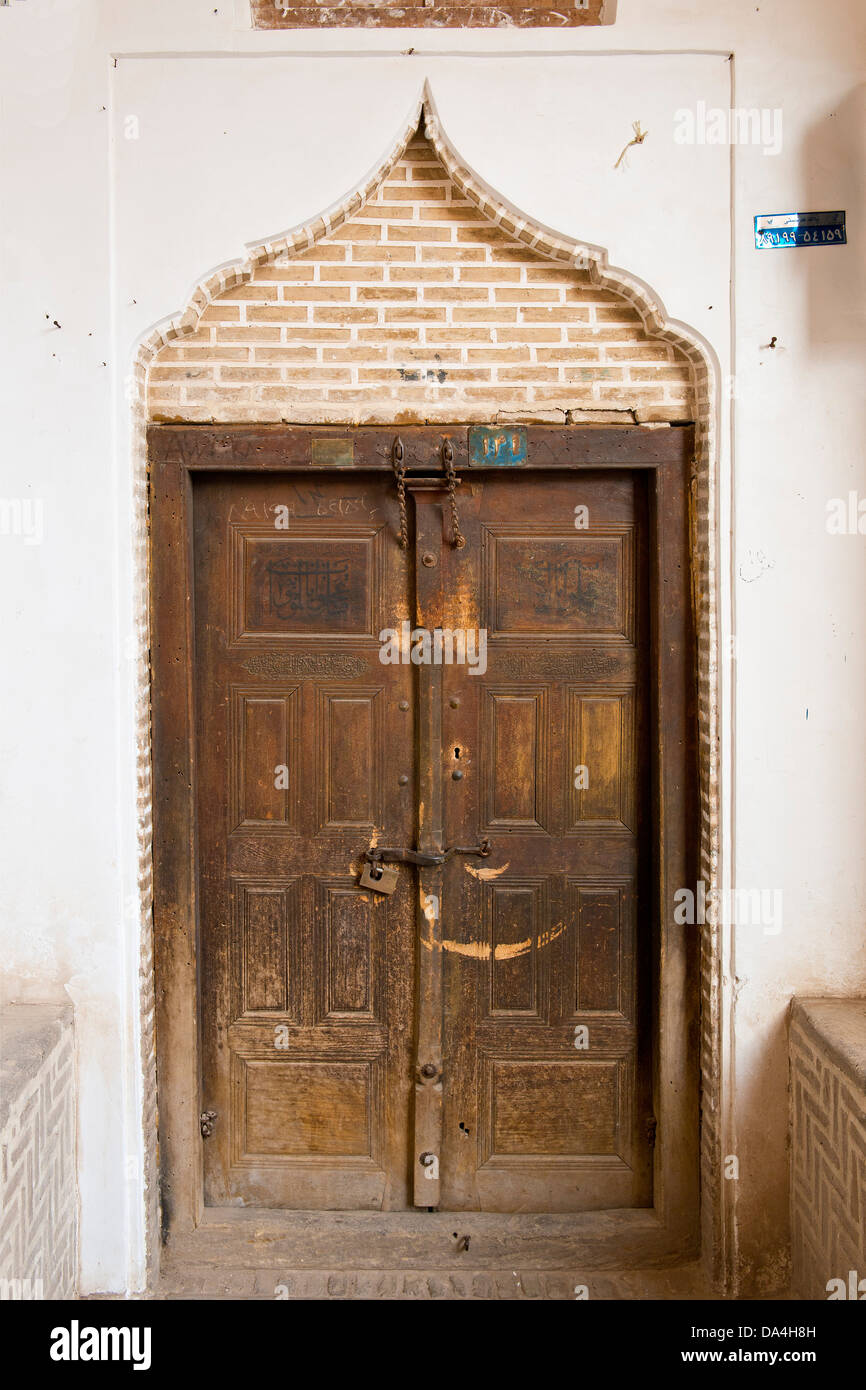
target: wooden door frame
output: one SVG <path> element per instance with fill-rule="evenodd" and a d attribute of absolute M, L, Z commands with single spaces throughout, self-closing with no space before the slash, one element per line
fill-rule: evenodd
<path fill-rule="evenodd" d="M 150 488 L 150 559 L 154 854 L 154 938 L 160 1173 L 163 1235 L 180 1261 L 206 1258 L 209 1251 L 230 1262 L 233 1244 L 249 1259 L 252 1229 L 263 1239 L 263 1258 L 290 1268 L 294 1249 L 308 1248 L 312 1234 L 327 1243 L 335 1214 L 204 1208 L 203 1195 L 197 945 L 198 939 L 192 520 L 192 485 L 195 472 L 390 472 L 395 427 L 151 425 L 148 429 Z M 658 895 L 653 956 L 653 1095 L 657 1124 L 653 1208 L 523 1218 L 534 1254 L 522 1267 L 550 1267 L 551 1258 L 588 1267 L 626 1267 L 693 1257 L 699 1252 L 699 1094 L 700 934 L 673 922 L 674 892 L 697 882 L 699 855 L 697 657 L 690 493 L 695 466 L 693 425 L 650 430 L 639 427 L 527 426 L 528 458 L 519 471 L 637 469 L 648 475 L 650 599 L 651 780 Z M 441 1267 L 441 1232 L 455 1219 L 447 1213 L 357 1213 L 347 1228 L 342 1216 L 340 1258 L 345 1267 L 397 1268 Z M 468 425 L 399 427 L 409 471 L 440 472 L 442 438 L 451 439 L 457 473 L 483 472 L 468 462 Z M 502 1243 L 501 1265 L 510 1269 L 517 1257 L 501 1233 L 514 1216 L 472 1213 L 473 1224 Z"/>

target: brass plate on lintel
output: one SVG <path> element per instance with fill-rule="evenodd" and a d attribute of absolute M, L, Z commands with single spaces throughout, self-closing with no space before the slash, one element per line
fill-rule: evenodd
<path fill-rule="evenodd" d="M 318 466 L 343 467 L 351 467 L 354 462 L 354 443 L 352 438 L 327 437 L 329 438 L 314 438 L 311 443 L 311 455 L 313 465 Z"/>

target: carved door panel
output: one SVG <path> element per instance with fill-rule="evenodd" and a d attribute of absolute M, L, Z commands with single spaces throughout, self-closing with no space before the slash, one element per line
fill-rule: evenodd
<path fill-rule="evenodd" d="M 444 1035 L 440 1204 L 447 1210 L 564 1211 L 651 1203 L 651 1106 L 645 1034 L 651 916 L 642 846 L 646 823 L 646 610 L 645 499 L 642 481 L 633 472 L 465 477 L 458 501 L 466 548 L 443 547 L 443 626 L 487 631 L 487 670 L 481 675 L 469 663 L 443 666 L 442 758 L 445 841 L 457 845 L 489 836 L 493 852 L 484 860 L 455 856 L 445 865 L 442 904 Z"/>
<path fill-rule="evenodd" d="M 360 854 L 377 834 L 407 845 L 415 832 L 412 681 L 408 668 L 380 664 L 378 634 L 387 619 L 408 617 L 408 559 L 395 542 L 399 524 L 392 480 L 386 477 L 201 476 L 194 485 L 195 612 L 203 1104 L 218 1116 L 204 1146 L 206 1203 L 296 1208 L 399 1208 L 407 1205 L 416 900 L 406 873 L 392 897 L 373 896 L 356 885 Z"/>
<path fill-rule="evenodd" d="M 651 1162 L 647 997 L 651 927 L 647 825 L 646 501 L 641 476 L 628 472 L 533 474 L 465 471 L 457 497 L 466 547 L 451 545 L 451 513 L 441 479 L 407 478 L 412 543 L 402 550 L 396 490 L 388 473 L 199 475 L 193 483 L 202 1103 L 217 1114 L 204 1148 L 206 1203 L 308 1209 L 438 1207 L 445 1210 L 564 1211 L 650 1204 Z M 358 887 L 358 869 L 370 844 L 436 851 L 491 841 L 490 856 L 455 855 L 430 868 L 399 867 L 396 893 L 382 896 Z M 404 623 L 455 634 L 431 663 L 382 662 L 380 633 Z"/>

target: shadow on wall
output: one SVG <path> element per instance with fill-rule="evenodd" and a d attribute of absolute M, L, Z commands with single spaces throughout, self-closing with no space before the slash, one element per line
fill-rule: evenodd
<path fill-rule="evenodd" d="M 803 211 L 846 210 L 848 246 L 815 250 L 801 257 L 808 279 L 808 324 L 810 345 L 825 352 L 857 346 L 862 351 L 866 337 L 866 238 L 864 234 L 866 195 L 862 171 L 866 165 L 866 84 L 858 86 L 813 127 L 804 142 L 802 156 L 805 196 Z"/>
<path fill-rule="evenodd" d="M 786 1083 L 788 1063 L 788 1003 L 776 1002 L 771 1019 L 768 1015 L 759 1047 L 751 1051 L 747 1061 L 738 1065 L 737 1087 L 740 1093 L 741 1116 L 740 1131 L 746 1140 L 735 1155 L 739 1165 L 735 1182 L 744 1189 L 736 1194 L 738 1218 L 737 1297 L 777 1297 L 789 1287 L 790 1264 L 788 1092 Z"/>

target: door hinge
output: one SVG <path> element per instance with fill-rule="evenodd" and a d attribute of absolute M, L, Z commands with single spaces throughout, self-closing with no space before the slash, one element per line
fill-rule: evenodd
<path fill-rule="evenodd" d="M 656 1141 L 657 1121 L 655 1117 L 651 1116 L 645 1121 L 645 1129 L 647 1142 L 650 1147 L 654 1146 Z"/>
<path fill-rule="evenodd" d="M 208 1110 L 201 1113 L 200 1118 L 200 1130 L 202 1138 L 207 1138 L 211 1136 L 215 1122 L 217 1118 L 217 1111 Z"/>

